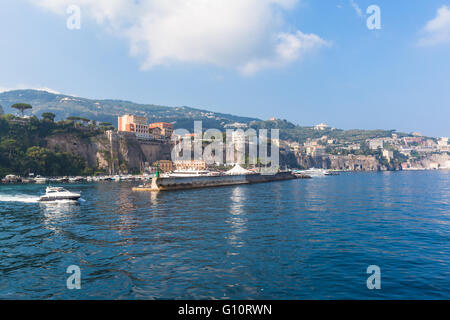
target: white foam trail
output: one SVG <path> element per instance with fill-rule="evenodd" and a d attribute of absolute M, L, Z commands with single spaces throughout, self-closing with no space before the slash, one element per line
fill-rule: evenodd
<path fill-rule="evenodd" d="M 0 202 L 13 202 L 32 203 L 37 203 L 39 199 L 39 197 L 27 195 L 14 195 L 16 196 L 8 195 L 1 195 L 0 193 Z"/>
<path fill-rule="evenodd" d="M 41 204 L 46 205 L 50 205 L 67 204 L 76 204 L 79 202 L 76 200 L 55 200 L 51 201 L 46 201 L 40 202 Z"/>

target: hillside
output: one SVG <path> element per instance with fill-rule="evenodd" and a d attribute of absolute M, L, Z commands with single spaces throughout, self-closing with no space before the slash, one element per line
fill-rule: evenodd
<path fill-rule="evenodd" d="M 31 104 L 33 107 L 32 113 L 38 117 L 45 112 L 51 112 L 55 114 L 57 120 L 64 119 L 70 116 L 76 116 L 86 118 L 100 122 L 106 122 L 117 125 L 117 116 L 127 113 L 144 116 L 147 116 L 151 122 L 165 121 L 168 122 L 174 122 L 176 128 L 184 128 L 189 129 L 193 126 L 192 120 L 202 120 L 204 128 L 220 128 L 229 123 L 239 122 L 248 123 L 257 119 L 213 112 L 192 108 L 186 106 L 180 107 L 171 107 L 148 104 L 139 104 L 128 101 L 118 100 L 96 100 L 83 98 L 60 94 L 55 94 L 44 91 L 32 90 L 16 90 L 0 93 L 0 103 L 4 108 L 5 113 L 17 113 L 17 111 L 10 108 L 12 104 L 21 102 Z"/>
<path fill-rule="evenodd" d="M 106 134 L 109 128 L 91 123 L 85 126 L 78 122 L 68 120 L 55 122 L 52 118 L 47 116 L 40 119 L 33 117 L 26 119 L 19 118 L 12 115 L 1 115 L 0 120 L 0 178 L 10 174 L 25 176 L 31 173 L 47 176 L 87 175 L 106 173 L 113 170 L 136 173 L 142 171 L 146 163 L 150 164 L 158 160 L 170 159 L 170 145 L 160 142 L 140 144 L 134 136 L 120 136 L 114 133 Z"/>
<path fill-rule="evenodd" d="M 272 129 L 276 128 L 280 129 L 280 140 L 295 141 L 301 143 L 305 142 L 309 139 L 318 139 L 326 135 L 330 139 L 340 140 L 349 143 L 360 143 L 364 142 L 368 139 L 391 137 L 393 132 L 400 136 L 405 136 L 408 134 L 397 132 L 394 130 L 369 130 L 357 129 L 345 130 L 328 127 L 322 130 L 315 130 L 315 128 L 310 126 L 299 126 L 285 120 L 277 120 L 273 121 L 254 121 L 250 122 L 249 127 L 256 129 Z"/>
<path fill-rule="evenodd" d="M 237 122 L 246 124 L 250 127 L 255 129 L 268 128 L 280 128 L 280 138 L 284 140 L 295 141 L 302 143 L 309 139 L 316 139 L 325 135 L 333 139 L 337 139 L 353 143 L 358 143 L 370 139 L 381 137 L 389 137 L 394 130 L 345 130 L 329 128 L 322 130 L 316 130 L 310 126 L 300 126 L 285 120 L 265 121 L 255 118 L 243 117 L 187 107 L 171 107 L 148 104 L 139 104 L 128 101 L 118 100 L 96 100 L 51 93 L 45 91 L 31 90 L 14 90 L 0 93 L 0 103 L 3 107 L 5 113 L 17 114 L 17 110 L 9 108 L 12 104 L 21 102 L 33 105 L 31 113 L 39 117 L 45 112 L 53 112 L 56 116 L 57 121 L 71 116 L 81 117 L 100 122 L 105 122 L 117 127 L 117 116 L 128 113 L 148 117 L 150 122 L 157 122 L 162 121 L 174 123 L 175 129 L 183 128 L 193 132 L 193 120 L 202 120 L 204 129 L 215 128 L 223 130 L 225 125 Z"/>

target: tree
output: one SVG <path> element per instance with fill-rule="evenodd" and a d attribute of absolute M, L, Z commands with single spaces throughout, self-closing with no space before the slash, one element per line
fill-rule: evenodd
<path fill-rule="evenodd" d="M 8 159 L 11 160 L 13 156 L 16 152 L 18 148 L 18 144 L 16 140 L 12 139 L 3 139 L 0 144 L 0 148 L 5 149 L 8 153 Z"/>
<path fill-rule="evenodd" d="M 56 116 L 56 115 L 50 112 L 46 112 L 42 114 L 42 118 L 51 122 L 54 122 L 54 120 Z"/>
<path fill-rule="evenodd" d="M 30 104 L 22 103 L 18 103 L 14 104 L 10 107 L 18 110 L 22 113 L 22 117 L 24 117 L 24 111 L 27 110 L 32 109 L 32 106 Z"/>

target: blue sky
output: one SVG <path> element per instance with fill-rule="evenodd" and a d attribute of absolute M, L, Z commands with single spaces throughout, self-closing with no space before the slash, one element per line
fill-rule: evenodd
<path fill-rule="evenodd" d="M 165 1 L 159 0 L 138 1 L 116 0 L 5 0 L 0 11 L 0 90 L 20 88 L 50 88 L 59 92 L 91 98 L 113 98 L 172 106 L 186 105 L 210 110 L 266 119 L 273 117 L 287 119 L 301 125 L 312 125 L 324 121 L 337 128 L 392 129 L 408 132 L 417 131 L 433 136 L 450 136 L 450 1 L 438 0 L 419 1 L 311 0 L 228 0 L 216 0 L 217 6 L 204 5 L 204 0 L 194 0 L 200 5 L 188 8 L 184 0 Z M 70 15 L 64 12 L 69 4 L 77 4 L 81 10 L 81 29 L 69 30 L 65 24 Z M 366 8 L 374 3 L 381 8 L 381 30 L 368 30 Z"/>

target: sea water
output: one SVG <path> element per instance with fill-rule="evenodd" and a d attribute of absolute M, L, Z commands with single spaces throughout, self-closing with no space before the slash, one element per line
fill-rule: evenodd
<path fill-rule="evenodd" d="M 82 201 L 75 203 L 40 204 L 37 199 L 44 191 L 46 185 L 0 185 L 0 298 L 9 299 L 450 299 L 450 171 L 425 171 L 420 172 L 345 173 L 338 176 L 258 184 L 156 193 L 135 193 L 130 190 L 134 183 L 122 182 L 62 185 L 71 191 L 82 192 Z M 369 289 L 367 267 L 377 265 L 380 271 L 380 289 Z M 67 272 L 69 266 L 78 266 L 80 271 L 80 289 L 69 289 L 67 279 L 73 275 Z"/>

